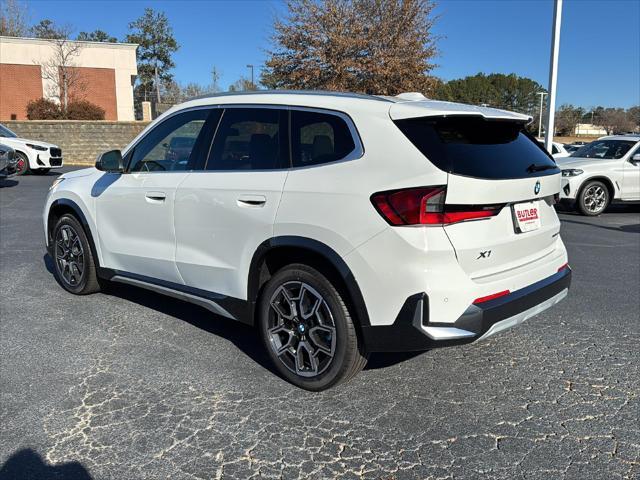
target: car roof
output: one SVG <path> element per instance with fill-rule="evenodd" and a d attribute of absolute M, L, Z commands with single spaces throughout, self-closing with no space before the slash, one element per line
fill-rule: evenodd
<path fill-rule="evenodd" d="M 627 134 L 623 135 L 616 135 L 604 136 L 597 139 L 599 140 L 623 140 L 640 141 L 640 134 Z"/>
<path fill-rule="evenodd" d="M 167 113 L 189 107 L 209 105 L 244 104 L 261 104 L 284 105 L 333 109 L 343 109 L 347 111 L 355 109 L 363 109 L 371 112 L 376 111 L 389 115 L 393 120 L 398 119 L 431 116 L 469 115 L 480 116 L 490 119 L 503 119 L 526 122 L 531 121 L 530 116 L 484 106 L 478 106 L 433 100 L 428 99 L 419 93 L 413 92 L 403 93 L 396 96 L 382 96 L 357 93 L 328 91 L 306 90 L 261 90 L 255 91 L 215 93 L 194 98 L 170 109 Z"/>

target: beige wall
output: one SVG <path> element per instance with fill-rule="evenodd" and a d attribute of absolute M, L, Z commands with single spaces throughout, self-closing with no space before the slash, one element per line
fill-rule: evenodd
<path fill-rule="evenodd" d="M 147 126 L 149 122 L 77 121 L 5 121 L 5 125 L 21 137 L 49 142 L 57 145 L 62 149 L 65 164 L 88 165 L 93 165 L 98 154 L 113 149 L 121 149 L 127 145 Z"/>
<path fill-rule="evenodd" d="M 136 49 L 136 44 L 105 43 L 99 42 L 75 42 L 81 45 L 80 54 L 73 58 L 73 66 L 79 67 L 111 69 L 115 70 L 115 87 L 117 119 L 123 121 L 130 121 L 134 119 L 132 76 L 137 76 Z M 40 65 L 44 64 L 52 57 L 55 47 L 47 40 L 7 37 L 0 37 L 0 63 L 5 64 Z M 43 95 L 48 96 L 56 87 L 47 80 L 43 78 Z"/>

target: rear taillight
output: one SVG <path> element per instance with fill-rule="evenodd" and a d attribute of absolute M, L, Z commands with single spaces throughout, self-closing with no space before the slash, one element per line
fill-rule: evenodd
<path fill-rule="evenodd" d="M 496 216 L 504 205 L 475 206 L 463 205 L 445 205 L 446 189 L 445 185 L 436 187 L 423 187 L 389 191 L 375 193 L 371 198 L 372 203 L 380 214 L 392 226 L 408 225 L 442 225 Z"/>

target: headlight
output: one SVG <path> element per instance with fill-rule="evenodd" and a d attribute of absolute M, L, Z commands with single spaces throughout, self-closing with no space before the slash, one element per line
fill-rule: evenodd
<path fill-rule="evenodd" d="M 49 147 L 45 147 L 38 145 L 31 144 L 27 143 L 26 145 L 31 148 L 35 150 L 42 151 L 47 151 Z"/>
<path fill-rule="evenodd" d="M 563 169 L 562 172 L 562 176 L 565 177 L 572 177 L 580 175 L 585 172 L 584 171 L 580 169 Z"/>
<path fill-rule="evenodd" d="M 57 177 L 59 178 L 55 179 L 50 188 L 50 191 L 56 188 L 61 182 L 65 180 L 65 178 L 63 177 Z"/>

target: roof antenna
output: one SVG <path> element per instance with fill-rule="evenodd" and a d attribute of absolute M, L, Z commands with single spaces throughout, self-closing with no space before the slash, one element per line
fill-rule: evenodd
<path fill-rule="evenodd" d="M 420 101 L 427 100 L 427 96 L 426 98 L 422 93 L 418 92 L 405 92 L 397 95 L 396 94 L 396 98 L 403 100 L 412 101 Z"/>

